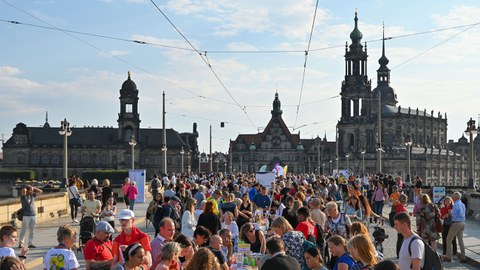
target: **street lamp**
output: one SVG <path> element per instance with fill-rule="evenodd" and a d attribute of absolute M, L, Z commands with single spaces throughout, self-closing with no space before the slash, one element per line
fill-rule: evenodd
<path fill-rule="evenodd" d="M 330 160 L 329 163 L 330 163 L 329 170 L 329 174 L 330 172 L 332 176 L 333 175 L 333 171 L 331 170 L 333 170 L 332 166 L 332 162 L 334 161 Z"/>
<path fill-rule="evenodd" d="M 349 168 L 349 161 L 350 153 L 347 153 L 345 157 L 346 157 L 346 163 L 347 161 L 346 166 L 347 173 L 351 174 L 350 173 Z"/>
<path fill-rule="evenodd" d="M 362 174 L 364 177 L 365 173 L 365 161 L 364 157 L 366 152 L 365 148 L 362 148 L 361 152 L 360 152 L 362 156 Z"/>
<path fill-rule="evenodd" d="M 198 159 L 198 171 L 200 174 L 201 170 L 201 155 L 199 152 Z"/>
<path fill-rule="evenodd" d="M 381 172 L 382 170 L 382 152 L 384 152 L 384 151 L 379 143 L 378 146 L 376 150 L 378 153 L 378 157 L 377 155 L 378 161 L 377 159 L 378 165 L 377 163 L 378 167 L 378 172 Z"/>
<path fill-rule="evenodd" d="M 135 158 L 134 151 L 135 145 L 136 147 L 137 142 L 134 135 L 132 134 L 129 141 L 129 145 L 131 146 L 131 169 L 134 170 Z"/>
<path fill-rule="evenodd" d="M 184 172 L 184 156 L 185 152 L 183 146 L 182 147 L 180 152 L 181 156 L 181 171 L 183 175 Z"/>
<path fill-rule="evenodd" d="M 411 135 L 409 135 L 406 137 L 406 141 L 405 143 L 407 150 L 408 168 L 408 172 L 406 181 L 407 180 L 409 183 L 411 180 L 411 147 L 413 143 Z"/>
<path fill-rule="evenodd" d="M 63 150 L 64 154 L 63 161 L 63 167 L 64 173 L 63 175 L 66 182 L 68 178 L 68 142 L 67 137 L 69 137 L 72 133 L 71 129 L 70 128 L 70 124 L 65 118 L 61 123 L 59 134 L 64 137 L 64 143 Z"/>
<path fill-rule="evenodd" d="M 475 122 L 476 121 L 471 118 L 470 119 L 467 123 L 467 128 L 465 132 L 466 135 L 470 137 L 470 176 L 468 186 L 468 188 L 473 188 L 474 184 L 475 173 L 474 160 L 475 162 L 474 149 L 474 143 L 473 139 L 474 137 L 477 133 Z"/>
<path fill-rule="evenodd" d="M 218 159 L 214 162 L 216 162 L 216 171 L 218 174 L 219 170 L 219 160 Z"/>
<path fill-rule="evenodd" d="M 339 173 L 338 168 L 339 164 L 338 160 L 338 156 L 335 157 L 336 165 L 336 170 L 337 176 Z"/>
<path fill-rule="evenodd" d="M 164 143 L 161 149 L 162 153 L 163 151 L 164 161 L 164 165 L 163 170 L 164 168 L 164 174 L 168 175 L 167 168 L 167 149 L 168 151 L 166 144 Z"/>
<path fill-rule="evenodd" d="M 225 176 L 227 173 L 227 163 L 228 162 L 224 161 L 224 166 Z"/>

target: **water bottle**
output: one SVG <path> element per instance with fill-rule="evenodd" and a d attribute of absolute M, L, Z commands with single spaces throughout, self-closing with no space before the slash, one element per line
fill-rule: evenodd
<path fill-rule="evenodd" d="M 250 264 L 249 259 L 246 255 L 244 255 L 243 264 L 243 266 L 248 266 Z"/>

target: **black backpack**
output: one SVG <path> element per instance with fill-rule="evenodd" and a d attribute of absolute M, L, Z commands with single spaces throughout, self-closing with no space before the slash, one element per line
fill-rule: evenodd
<path fill-rule="evenodd" d="M 424 244 L 425 248 L 424 257 L 424 266 L 420 269 L 425 270 L 431 270 L 429 269 L 436 270 L 443 270 L 443 266 L 442 261 L 438 253 L 432 249 L 430 245 L 417 236 L 414 236 L 410 241 L 408 247 L 409 254 L 411 257 L 411 245 L 414 240 L 417 239 L 421 240 Z"/>

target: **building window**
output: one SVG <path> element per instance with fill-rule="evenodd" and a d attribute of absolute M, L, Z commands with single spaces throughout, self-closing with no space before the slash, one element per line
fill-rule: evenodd
<path fill-rule="evenodd" d="M 41 164 L 44 165 L 48 165 L 49 163 L 49 155 L 47 153 L 43 153 L 41 156 Z"/>
<path fill-rule="evenodd" d="M 133 111 L 133 105 L 128 103 L 126 105 L 126 113 L 132 113 Z"/>
<path fill-rule="evenodd" d="M 108 158 L 106 153 L 102 153 L 100 156 L 99 163 L 100 164 L 104 165 L 108 163 Z"/>
<path fill-rule="evenodd" d="M 23 153 L 18 153 L 17 156 L 17 163 L 20 164 L 25 164 L 25 154 Z"/>
<path fill-rule="evenodd" d="M 83 153 L 85 154 L 82 154 L 81 159 L 81 163 L 84 164 L 88 164 L 89 162 L 89 155 L 87 153 Z"/>
<path fill-rule="evenodd" d="M 51 165 L 59 165 L 61 160 L 61 158 L 59 154 L 54 154 L 52 157 L 51 163 L 53 164 Z"/>
<path fill-rule="evenodd" d="M 38 153 L 32 153 L 31 156 L 31 164 L 36 165 L 38 164 L 39 160 L 39 158 Z"/>
<path fill-rule="evenodd" d="M 113 156 L 112 157 L 112 165 L 116 165 L 117 163 L 117 156 L 115 155 Z"/>
<path fill-rule="evenodd" d="M 94 165 L 98 164 L 97 163 L 97 154 L 95 153 L 94 152 L 91 156 L 91 163 Z"/>
<path fill-rule="evenodd" d="M 80 164 L 79 163 L 79 158 L 78 154 L 72 154 L 70 158 L 71 159 L 70 161 L 72 165 Z"/>

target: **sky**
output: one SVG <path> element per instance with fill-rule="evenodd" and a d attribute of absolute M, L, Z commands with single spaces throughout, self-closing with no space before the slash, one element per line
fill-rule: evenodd
<path fill-rule="evenodd" d="M 22 122 L 29 126 L 43 126 L 47 110 L 49 125 L 57 127 L 65 117 L 73 128 L 87 126 L 118 126 L 119 91 L 129 71 L 139 90 L 139 110 L 142 128 L 162 128 L 162 91 L 166 97 L 166 126 L 181 132 L 192 132 L 193 122 L 198 124 L 200 151 L 209 152 L 209 128 L 211 124 L 213 151 L 228 152 L 229 141 L 241 134 L 254 134 L 263 130 L 271 118 L 272 102 L 277 91 L 281 100 L 284 120 L 292 133 L 300 133 L 301 138 L 307 139 L 326 136 L 329 141 L 335 141 L 335 127 L 341 112 L 339 95 L 344 77 L 344 61 L 345 45 L 354 26 L 354 15 L 358 11 L 359 27 L 368 51 L 368 75 L 372 82 L 372 90 L 377 84 L 378 60 L 381 56 L 382 24 L 385 28 L 386 53 L 391 71 L 391 86 L 396 90 L 400 107 L 439 112 L 448 118 L 448 139 L 459 140 L 470 117 L 476 120 L 480 117 L 478 102 L 480 96 L 480 1 L 372 1 L 318 1 L 310 0 L 175 0 L 169 1 L 151 0 L 29 0 L 0 0 L 0 133 L 8 140 L 16 123 Z"/>

